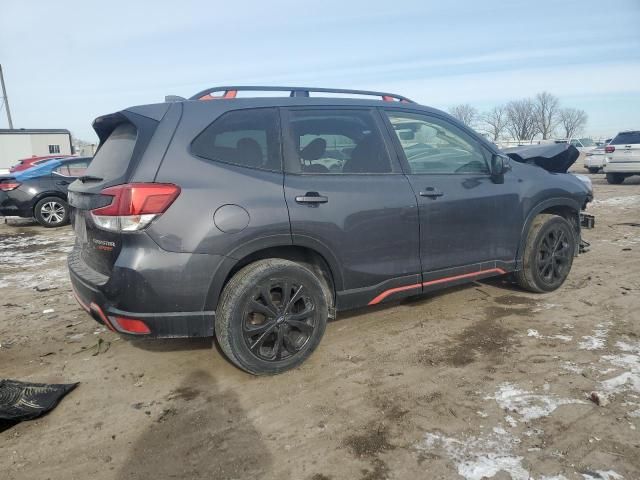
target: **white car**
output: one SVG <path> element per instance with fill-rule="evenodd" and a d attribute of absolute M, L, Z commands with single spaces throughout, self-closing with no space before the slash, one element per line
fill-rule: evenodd
<path fill-rule="evenodd" d="M 582 138 L 580 139 L 574 138 L 569 140 L 569 143 L 578 149 L 582 153 L 587 153 L 593 151 L 597 147 L 596 143 L 590 138 Z"/>
<path fill-rule="evenodd" d="M 634 175 L 640 175 L 640 130 L 634 130 L 632 131 L 624 131 L 615 136 L 611 142 L 605 148 L 605 161 L 604 170 L 608 183 L 613 184 L 621 184 L 625 178 Z"/>
<path fill-rule="evenodd" d="M 585 154 L 584 163 L 584 168 L 588 170 L 592 174 L 598 173 L 603 167 L 605 163 L 605 148 L 611 141 L 611 139 L 606 139 L 604 142 L 591 151 Z"/>

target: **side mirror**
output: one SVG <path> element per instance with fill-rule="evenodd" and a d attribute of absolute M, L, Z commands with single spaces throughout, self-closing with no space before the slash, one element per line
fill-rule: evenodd
<path fill-rule="evenodd" d="M 504 174 L 511 170 L 510 158 L 507 156 L 494 154 L 491 159 L 490 171 L 492 179 L 495 183 L 504 183 Z"/>

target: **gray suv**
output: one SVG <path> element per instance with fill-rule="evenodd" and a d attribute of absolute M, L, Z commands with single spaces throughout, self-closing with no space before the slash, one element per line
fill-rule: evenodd
<path fill-rule="evenodd" d="M 187 337 L 216 336 L 224 352 L 235 365 L 254 374 L 275 374 L 299 365 L 318 347 L 327 321 L 339 311 L 372 305 L 492 276 L 511 274 L 522 287 L 535 293 L 556 290 L 566 279 L 581 242 L 582 210 L 591 198 L 590 187 L 574 176 L 511 160 L 482 137 L 443 112 L 417 104 L 402 96 L 380 92 L 290 87 L 219 87 L 200 92 L 189 100 L 171 96 L 163 103 L 134 107 L 96 119 L 93 125 L 101 144 L 87 172 L 69 187 L 69 200 L 77 241 L 68 261 L 73 290 L 81 306 L 110 329 L 123 334 L 153 337 Z M 283 92 L 281 97 L 240 98 L 248 91 Z"/>

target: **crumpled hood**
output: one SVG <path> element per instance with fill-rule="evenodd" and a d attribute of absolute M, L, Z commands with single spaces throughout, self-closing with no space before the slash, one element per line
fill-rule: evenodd
<path fill-rule="evenodd" d="M 504 149 L 503 152 L 515 161 L 522 163 L 533 164 L 553 173 L 566 173 L 579 157 L 580 153 L 575 147 L 567 143 L 555 144 L 531 145 Z"/>

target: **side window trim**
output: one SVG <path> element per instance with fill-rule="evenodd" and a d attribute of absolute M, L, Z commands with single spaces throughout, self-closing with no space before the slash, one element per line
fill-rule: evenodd
<path fill-rule="evenodd" d="M 403 174 L 403 170 L 391 139 L 387 131 L 386 125 L 375 107 L 348 106 L 332 105 L 320 106 L 300 106 L 280 107 L 281 117 L 281 132 L 282 140 L 281 144 L 284 162 L 284 172 L 289 175 L 321 175 L 326 177 L 330 176 L 361 175 L 396 175 Z M 292 140 L 292 133 L 290 129 L 291 121 L 291 117 L 290 113 L 296 111 L 310 111 L 319 112 L 324 110 L 333 111 L 366 111 L 370 113 L 376 127 L 384 145 L 388 157 L 390 162 L 391 172 L 379 173 L 334 172 L 317 174 L 315 173 L 301 171 L 295 146 Z"/>
<path fill-rule="evenodd" d="M 427 119 L 432 118 L 436 119 L 444 123 L 449 124 L 458 129 L 468 136 L 475 142 L 483 155 L 487 168 L 489 168 L 488 159 L 494 153 L 480 140 L 475 132 L 470 132 L 452 123 L 446 118 L 440 115 L 433 113 L 410 109 L 405 109 L 378 107 L 379 112 L 386 129 L 403 170 L 406 175 L 469 175 L 490 177 L 489 170 L 485 173 L 472 173 L 460 172 L 462 173 L 448 172 L 435 173 L 429 172 L 412 172 L 404 150 L 395 132 L 388 115 L 390 113 L 406 114 L 423 116 Z"/>

